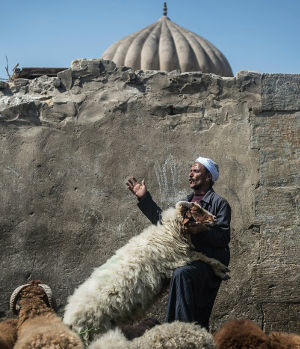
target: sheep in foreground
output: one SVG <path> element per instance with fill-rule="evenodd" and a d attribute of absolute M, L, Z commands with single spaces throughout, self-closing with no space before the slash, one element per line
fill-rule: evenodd
<path fill-rule="evenodd" d="M 0 348 L 3 349 L 12 349 L 17 339 L 17 326 L 18 320 L 16 319 L 7 319 L 1 322 L 0 323 Z"/>
<path fill-rule="evenodd" d="M 212 335 L 198 325 L 191 323 L 186 323 L 175 321 L 176 322 L 158 325 L 145 332 L 143 336 L 136 338 L 131 341 L 127 340 L 123 333 L 118 328 L 109 331 L 94 342 L 87 349 L 217 349 L 212 336 Z"/>
<path fill-rule="evenodd" d="M 214 226 L 216 218 L 197 204 L 182 201 L 177 204 L 175 208 L 170 208 L 162 213 L 162 224 L 152 225 L 144 230 L 141 234 L 132 238 L 125 246 L 121 248 L 103 265 L 95 269 L 91 276 L 81 285 L 76 289 L 73 295 L 69 297 L 64 316 L 64 322 L 72 327 L 77 333 L 81 333 L 83 339 L 88 342 L 98 334 L 103 333 L 120 323 L 135 319 L 146 309 L 161 291 L 166 280 L 170 278 L 174 269 L 196 260 L 201 260 L 209 264 L 220 278 L 225 279 L 229 278 L 226 272 L 230 270 L 219 261 L 209 258 L 201 253 L 194 250 L 187 225 L 190 221 Z"/>
<path fill-rule="evenodd" d="M 120 328 L 123 334 L 125 335 L 126 339 L 131 340 L 138 337 L 142 336 L 146 331 L 161 323 L 157 319 L 147 318 L 134 325 L 127 324 L 123 325 L 120 325 Z"/>
<path fill-rule="evenodd" d="M 60 348 L 77 349 L 83 348 L 82 344 L 78 336 L 69 329 L 55 313 L 52 307 L 52 293 L 50 288 L 46 285 L 37 280 L 18 287 L 13 293 L 10 300 L 10 306 L 12 311 L 18 315 L 17 334 L 17 340 L 15 344 L 14 349 Z"/>
<path fill-rule="evenodd" d="M 251 321 L 246 319 L 240 320 L 229 320 L 215 333 L 213 338 L 216 343 L 218 349 L 238 349 L 242 348 L 253 349 L 269 349 L 268 342 L 268 337 L 261 329 L 258 325 Z"/>
<path fill-rule="evenodd" d="M 271 332 L 269 335 L 269 339 L 270 349 L 300 349 L 300 336 L 296 334 L 291 333 L 279 332 Z"/>
<path fill-rule="evenodd" d="M 215 333 L 214 338 L 218 349 L 238 349 L 242 348 L 253 349 L 300 349 L 300 336 L 293 334 L 282 332 L 271 332 L 269 335 L 265 334 L 259 326 L 250 320 L 229 320 Z"/>

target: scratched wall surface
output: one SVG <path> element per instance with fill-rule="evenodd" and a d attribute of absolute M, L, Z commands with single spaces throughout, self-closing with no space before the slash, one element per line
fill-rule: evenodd
<path fill-rule="evenodd" d="M 299 295 L 297 295 L 299 259 L 299 171 L 299 75 L 263 75 L 247 72 L 238 73 L 235 78 L 222 78 L 213 74 L 145 72 L 115 66 L 112 62 L 97 60 L 77 60 L 56 78 L 41 77 L 33 80 L 20 79 L 0 85 L 0 196 L 0 234 L 1 252 L 0 317 L 9 316 L 8 307 L 9 296 L 14 288 L 30 279 L 41 279 L 52 287 L 61 314 L 67 297 L 86 277 L 132 237 L 149 224 L 137 208 L 135 199 L 125 185 L 126 179 L 133 175 L 140 179 L 144 178 L 153 197 L 163 209 L 173 204 L 189 193 L 187 178 L 189 167 L 197 156 L 201 155 L 213 158 L 220 165 L 220 178 L 214 187 L 217 192 L 227 198 L 232 208 L 231 280 L 222 285 L 212 315 L 212 330 L 217 329 L 227 318 L 246 317 L 254 320 L 266 330 L 291 330 L 299 333 Z M 166 300 L 165 296 L 150 310 L 150 314 L 163 319 Z"/>

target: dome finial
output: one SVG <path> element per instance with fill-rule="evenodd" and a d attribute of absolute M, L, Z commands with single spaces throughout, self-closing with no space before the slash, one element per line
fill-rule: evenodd
<path fill-rule="evenodd" d="M 167 16 L 167 4 L 168 3 L 164 2 L 163 12 L 163 16 Z"/>

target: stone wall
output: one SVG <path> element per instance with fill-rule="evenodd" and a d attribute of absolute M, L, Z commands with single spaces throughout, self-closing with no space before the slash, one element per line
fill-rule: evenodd
<path fill-rule="evenodd" d="M 31 279 L 40 279 L 52 286 L 61 314 L 67 297 L 91 272 L 93 268 L 101 264 L 129 239 L 149 224 L 137 208 L 135 199 L 126 187 L 125 180 L 132 175 L 145 181 L 154 198 L 164 209 L 189 193 L 187 178 L 189 167 L 198 154 L 213 158 L 220 165 L 220 178 L 214 187 L 217 192 L 227 198 L 233 210 L 231 252 L 231 280 L 223 283 L 212 316 L 212 330 L 216 329 L 228 318 L 246 317 L 254 320 L 266 330 L 286 330 L 299 332 L 299 259 L 299 157 L 300 75 L 264 75 L 248 72 L 239 72 L 235 78 L 222 78 L 213 74 L 144 72 L 122 67 L 116 68 L 112 62 L 96 60 L 77 60 L 56 78 L 41 77 L 33 80 L 20 79 L 0 86 L 0 117 L 1 175 L 0 238 L 2 250 L 1 256 L 0 317 L 8 316 L 8 302 L 10 294 L 15 287 Z M 162 320 L 165 307 L 166 294 L 150 311 Z"/>
<path fill-rule="evenodd" d="M 258 149 L 259 163 L 259 184 L 255 191 L 255 223 L 260 225 L 258 262 L 252 272 L 251 281 L 252 294 L 253 300 L 259 304 L 263 326 L 267 331 L 280 329 L 299 333 L 300 327 L 299 283 L 300 277 L 299 253 L 300 241 L 300 190 L 299 186 L 300 168 L 300 77 L 293 75 L 267 75 L 262 77 L 262 111 L 251 119 L 251 149 Z"/>

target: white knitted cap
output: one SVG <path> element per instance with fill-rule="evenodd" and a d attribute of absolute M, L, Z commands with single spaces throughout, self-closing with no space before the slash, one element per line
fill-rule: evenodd
<path fill-rule="evenodd" d="M 205 166 L 207 170 L 211 173 L 212 177 L 212 181 L 215 182 L 216 182 L 219 176 L 219 171 L 218 166 L 215 162 L 208 158 L 200 157 L 199 157 L 194 161 L 200 163 L 204 166 Z"/>

